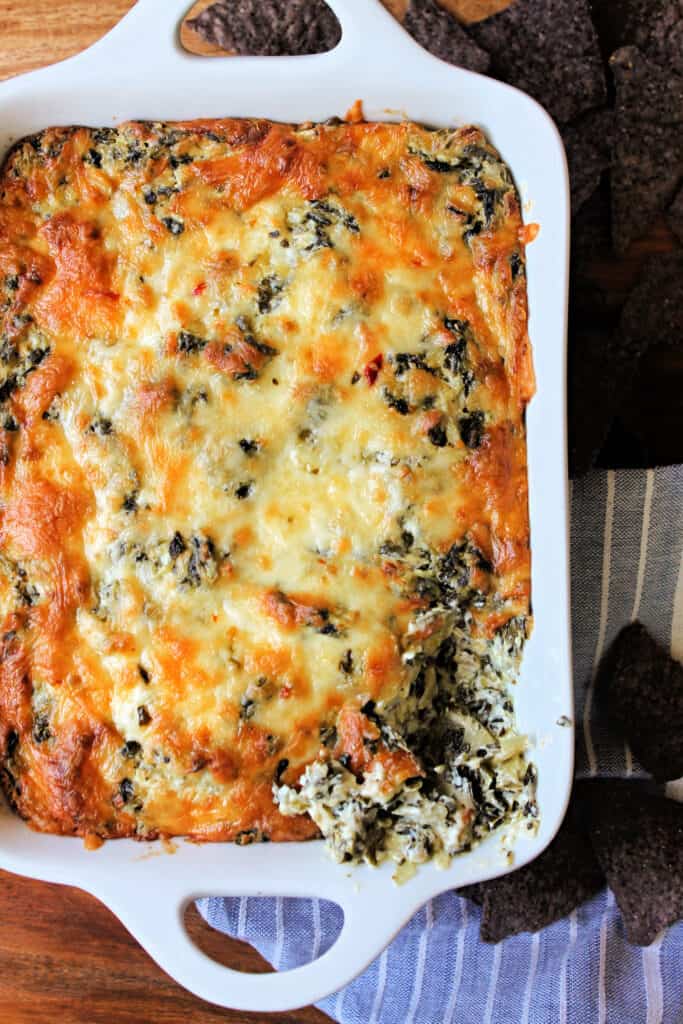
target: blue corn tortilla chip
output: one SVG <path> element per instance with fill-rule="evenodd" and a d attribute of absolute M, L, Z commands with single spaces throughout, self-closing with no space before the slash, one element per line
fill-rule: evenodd
<path fill-rule="evenodd" d="M 482 905 L 480 936 L 483 941 L 493 943 L 520 932 L 535 932 L 564 917 L 579 905 L 594 896 L 604 885 L 603 873 L 580 826 L 574 809 L 571 805 L 562 826 L 549 846 L 532 862 L 511 873 L 473 887 L 470 896 Z"/>
<path fill-rule="evenodd" d="M 491 54 L 493 75 L 527 92 L 540 102 L 559 123 L 568 123 L 586 111 L 604 104 L 606 97 L 606 80 L 597 37 L 587 0 L 513 0 L 512 4 L 501 12 L 468 27 L 468 31 L 478 44 Z"/>
<path fill-rule="evenodd" d="M 636 47 L 628 46 L 615 51 L 609 59 L 617 90 L 616 107 L 618 119 L 620 113 L 637 122 L 654 121 L 661 126 L 679 126 L 683 120 L 683 77 L 651 60 Z"/>
<path fill-rule="evenodd" d="M 610 234 L 610 201 L 607 183 L 603 179 L 598 190 L 585 202 L 572 222 L 570 291 L 569 295 L 570 321 L 568 352 L 569 455 L 570 476 L 583 476 L 595 463 L 606 464 L 620 435 L 618 419 L 621 412 L 629 407 L 637 369 L 647 346 L 646 340 L 625 338 L 619 326 L 620 295 L 605 287 L 605 271 L 613 262 Z M 639 442 L 638 460 L 646 456 Z"/>
<path fill-rule="evenodd" d="M 483 902 L 482 882 L 462 887 L 457 890 L 459 896 L 466 898 L 475 903 L 476 905 L 481 906 Z"/>
<path fill-rule="evenodd" d="M 453 15 L 442 8 L 433 0 L 411 0 L 402 24 L 417 42 L 435 56 L 443 60 L 466 69 L 483 73 L 489 69 L 490 57 L 463 29 Z"/>
<path fill-rule="evenodd" d="M 576 790 L 577 801 L 597 859 L 614 894 L 628 941 L 637 945 L 650 945 L 663 929 L 683 918 L 683 805 L 652 793 L 648 786 L 630 781 L 608 780 L 603 779 L 579 783 Z"/>
<path fill-rule="evenodd" d="M 598 692 L 605 707 L 610 725 L 627 740 L 638 761 L 658 780 L 665 781 L 683 776 L 683 664 L 673 659 L 667 650 L 652 637 L 641 623 L 635 622 L 621 630 L 604 659 L 598 676 Z"/>
<path fill-rule="evenodd" d="M 616 88 L 616 111 L 612 169 L 612 226 L 614 246 L 618 254 L 623 254 L 632 241 L 649 231 L 656 216 L 664 211 L 676 193 L 683 175 L 683 78 L 649 60 L 635 47 L 624 47 L 613 54 L 610 61 Z"/>
<path fill-rule="evenodd" d="M 598 188 L 602 173 L 610 167 L 613 138 L 614 116 L 611 110 L 605 109 L 589 113 L 565 126 L 562 131 L 569 171 L 572 215 L 576 214 L 584 204 Z"/>
<path fill-rule="evenodd" d="M 592 0 L 593 15 L 601 42 L 607 55 L 619 48 L 628 45 L 635 45 L 650 59 L 679 73 L 683 73 L 683 0 Z"/>
<path fill-rule="evenodd" d="M 205 41 L 240 55 L 261 55 L 266 56 L 301 55 L 325 52 L 335 47 L 341 37 L 340 26 L 333 12 L 323 0 L 218 0 L 188 23 Z"/>

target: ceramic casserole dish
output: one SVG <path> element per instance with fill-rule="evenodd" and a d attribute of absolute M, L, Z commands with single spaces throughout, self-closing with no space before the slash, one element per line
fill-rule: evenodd
<path fill-rule="evenodd" d="M 563 818 L 571 788 L 574 736 L 566 721 L 572 714 L 569 617 L 565 380 L 566 299 L 568 268 L 568 180 L 562 143 L 551 119 L 531 98 L 499 82 L 445 64 L 424 52 L 375 0 L 328 0 L 344 29 L 340 44 L 330 53 L 306 57 L 206 59 L 182 51 L 176 37 L 188 0 L 139 0 L 130 13 L 102 40 L 72 60 L 5 82 L 0 87 L 0 154 L 20 137 L 57 124 L 113 125 L 128 118 L 186 120 L 198 117 L 244 116 L 298 122 L 341 116 L 360 98 L 367 120 L 411 120 L 431 126 L 480 125 L 515 175 L 526 221 L 540 224 L 539 236 L 527 250 L 528 298 L 537 390 L 527 414 L 534 629 L 525 651 L 517 698 L 518 731 L 528 735 L 539 778 L 540 829 L 531 837 L 515 839 L 514 867 L 535 858 L 551 840 Z M 497 833 L 441 870 L 429 863 L 402 887 L 394 884 L 390 862 L 379 868 L 338 866 L 325 856 L 321 842 L 256 845 L 178 843 L 173 857 L 161 845 L 119 840 L 90 853 L 79 839 L 34 833 L 4 805 L 0 809 L 0 867 L 14 873 L 83 888 L 107 904 L 164 970 L 196 995 L 222 1006 L 255 1011 L 281 1011 L 311 1003 L 342 987 L 367 966 L 425 901 L 445 890 L 491 878 L 510 869 Z M 188 902 L 205 895 L 321 897 L 337 902 L 344 911 L 344 926 L 336 943 L 319 960 L 287 972 L 265 976 L 244 974 L 216 964 L 196 948 L 184 929 L 183 916 Z"/>

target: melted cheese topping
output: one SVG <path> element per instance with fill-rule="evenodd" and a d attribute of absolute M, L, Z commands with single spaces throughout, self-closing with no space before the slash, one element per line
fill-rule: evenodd
<path fill-rule="evenodd" d="M 0 606 L 3 634 L 0 673 L 0 744 L 6 789 L 18 810 L 38 829 L 88 835 L 303 838 L 317 832 L 308 815 L 284 816 L 273 801 L 272 783 L 294 782 L 324 747 L 372 774 L 379 760 L 396 782 L 421 772 L 414 755 L 367 758 L 368 737 L 347 725 L 368 701 L 391 703 L 415 680 L 416 667 L 405 651 L 436 631 L 423 618 L 430 608 L 457 607 L 473 636 L 490 639 L 529 611 L 529 552 L 523 412 L 532 390 L 519 201 L 506 168 L 477 128 L 430 132 L 410 123 L 286 126 L 263 121 L 229 120 L 180 124 L 128 124 L 116 129 L 53 129 L 19 144 L 5 163 L 0 192 Z"/>

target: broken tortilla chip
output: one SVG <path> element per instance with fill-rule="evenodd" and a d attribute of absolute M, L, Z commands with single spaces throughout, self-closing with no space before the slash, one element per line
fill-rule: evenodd
<path fill-rule="evenodd" d="M 560 919 L 601 890 L 604 884 L 604 877 L 588 840 L 581 829 L 574 809 L 571 805 L 562 825 L 550 844 L 536 859 L 515 871 L 477 886 L 475 903 L 481 900 L 482 910 L 480 936 L 483 941 L 495 943 L 509 936 L 523 932 L 535 932 Z"/>
<path fill-rule="evenodd" d="M 615 897 L 622 919 L 627 939 L 636 945 L 650 945 L 663 929 L 683 917 L 683 805 L 651 792 L 648 786 L 631 781 L 601 779 L 582 782 L 577 785 L 577 801 L 596 856 Z"/>
<path fill-rule="evenodd" d="M 641 765 L 659 780 L 666 781 L 683 776 L 683 664 L 672 658 L 668 650 L 658 643 L 641 623 L 633 622 L 620 631 L 603 661 L 598 678 L 599 694 L 606 708 L 609 722 L 627 741 Z"/>

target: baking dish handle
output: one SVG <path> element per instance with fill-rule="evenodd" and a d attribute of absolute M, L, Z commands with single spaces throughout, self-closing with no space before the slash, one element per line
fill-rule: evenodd
<path fill-rule="evenodd" d="M 202 999 L 225 1008 L 256 1012 L 282 1012 L 307 1006 L 340 989 L 365 969 L 381 952 L 416 909 L 415 901 L 397 900 L 393 906 L 367 892 L 341 896 L 339 890 L 334 892 L 344 912 L 344 923 L 337 941 L 318 959 L 290 970 L 268 974 L 247 973 L 226 967 L 212 960 L 197 947 L 187 933 L 184 922 L 185 909 L 196 897 L 170 898 L 164 893 L 162 885 L 157 893 L 146 899 L 143 914 L 139 905 L 123 904 L 111 894 L 107 894 L 106 902 L 151 957 L 176 981 Z"/>
<path fill-rule="evenodd" d="M 108 34 L 72 60 L 80 62 L 90 62 L 93 57 L 101 58 L 108 49 L 114 52 L 117 58 L 126 51 L 131 62 L 144 54 L 145 65 L 156 62 L 168 65 L 169 58 L 181 61 L 203 60 L 189 54 L 180 46 L 178 29 L 190 6 L 190 0 L 137 0 L 136 4 Z M 426 57 L 426 53 L 383 6 L 380 0 L 326 0 L 336 15 L 342 28 L 342 37 L 336 48 L 328 53 L 319 54 L 302 59 L 321 61 L 343 59 L 345 63 L 356 60 L 381 59 L 384 54 L 394 60 L 401 49 L 409 51 L 412 59 L 419 55 Z M 226 62 L 211 61 L 217 74 L 230 73 Z M 271 57 L 253 58 L 249 57 L 244 60 L 278 60 Z M 231 63 L 238 63 L 241 58 L 232 58 Z"/>
<path fill-rule="evenodd" d="M 402 49 L 410 54 L 411 60 L 415 60 L 416 56 L 422 59 L 433 60 L 426 52 L 387 10 L 379 0 L 325 0 L 335 13 L 342 28 L 342 38 L 336 49 L 331 53 L 342 54 L 353 59 L 366 60 L 387 55 L 395 59 L 398 51 Z"/>

